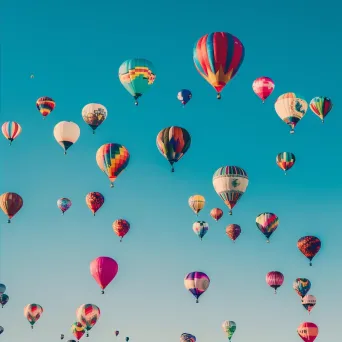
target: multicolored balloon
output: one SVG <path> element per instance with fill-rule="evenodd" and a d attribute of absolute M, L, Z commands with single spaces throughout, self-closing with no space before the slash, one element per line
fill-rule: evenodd
<path fill-rule="evenodd" d="M 52 98 L 48 97 L 40 97 L 36 102 L 36 106 L 40 113 L 42 114 L 44 120 L 52 111 L 53 111 L 56 105 L 55 101 Z"/>
<path fill-rule="evenodd" d="M 310 262 L 310 266 L 312 266 L 312 260 L 319 251 L 321 247 L 321 240 L 314 236 L 304 236 L 298 240 L 297 245 L 298 249 L 302 252 L 302 254 L 308 258 Z"/>
<path fill-rule="evenodd" d="M 0 295 L 0 303 L 2 307 L 2 308 L 7 304 L 9 300 L 9 296 L 8 295 L 3 293 L 3 294 Z"/>
<path fill-rule="evenodd" d="M 183 105 L 183 107 L 189 102 L 192 97 L 192 95 L 191 91 L 186 89 L 182 89 L 182 90 L 178 92 L 177 97 L 177 98 Z"/>
<path fill-rule="evenodd" d="M 187 333 L 183 333 L 180 337 L 180 342 L 196 342 L 196 337 L 194 335 Z"/>
<path fill-rule="evenodd" d="M 213 208 L 210 212 L 210 216 L 216 221 L 220 220 L 221 219 L 223 215 L 223 211 L 219 208 Z"/>
<path fill-rule="evenodd" d="M 82 117 L 86 124 L 87 124 L 92 128 L 93 132 L 93 134 L 95 134 L 95 130 L 104 122 L 107 117 L 107 111 L 106 107 L 101 104 L 94 103 L 90 103 L 83 107 L 82 112 Z"/>
<path fill-rule="evenodd" d="M 86 331 L 87 331 L 87 338 L 89 335 L 88 331 L 89 332 L 95 325 L 99 319 L 101 314 L 100 310 L 96 305 L 92 304 L 82 304 L 76 311 L 76 317 L 78 321 L 79 322 L 84 326 Z"/>
<path fill-rule="evenodd" d="M 238 38 L 226 32 L 214 32 L 201 37 L 196 43 L 193 50 L 193 58 L 195 66 L 200 75 L 211 85 L 213 86 L 217 93 L 217 99 L 222 98 L 220 93 L 226 85 L 236 74 L 243 62 L 245 53 L 244 46 Z"/>
<path fill-rule="evenodd" d="M 290 152 L 281 152 L 283 153 L 279 153 L 276 157 L 276 162 L 279 167 L 285 172 L 285 176 L 287 171 L 292 168 L 292 167 L 295 163 L 296 159 L 294 154 Z"/>
<path fill-rule="evenodd" d="M 120 242 L 122 241 L 123 237 L 127 234 L 130 229 L 130 225 L 129 222 L 123 219 L 117 219 L 119 220 L 115 220 L 112 225 L 113 229 L 113 230 L 118 237 L 120 237 Z"/>
<path fill-rule="evenodd" d="M 0 284 L 0 295 L 6 292 L 6 286 L 4 284 Z"/>
<path fill-rule="evenodd" d="M 127 149 L 123 145 L 114 143 L 109 143 L 101 146 L 98 150 L 96 154 L 96 161 L 100 169 L 106 174 L 110 181 L 110 187 L 114 187 L 114 182 L 121 173 L 125 170 L 128 165 L 130 159 L 130 155 Z"/>
<path fill-rule="evenodd" d="M 61 210 L 62 214 L 62 215 L 71 207 L 72 203 L 70 199 L 66 198 L 61 198 L 57 200 L 57 207 Z"/>
<path fill-rule="evenodd" d="M 80 130 L 79 126 L 75 123 L 70 121 L 60 121 L 54 128 L 54 136 L 59 145 L 63 148 L 64 152 L 64 154 L 67 154 L 67 150 L 79 139 L 80 135 Z"/>
<path fill-rule="evenodd" d="M 303 306 L 308 312 L 310 315 L 310 313 L 316 304 L 316 297 L 312 295 L 307 295 L 303 297 L 301 301 Z"/>
<path fill-rule="evenodd" d="M 235 206 L 246 190 L 249 182 L 247 174 L 242 168 L 235 166 L 225 166 L 220 168 L 214 173 L 213 178 L 213 185 L 215 190 L 230 210 L 228 215 L 232 215 L 232 210 Z"/>
<path fill-rule="evenodd" d="M 194 195 L 189 198 L 188 203 L 190 207 L 196 215 L 204 208 L 205 204 L 205 198 L 201 195 Z"/>
<path fill-rule="evenodd" d="M 297 278 L 293 284 L 293 288 L 300 297 L 303 298 L 309 291 L 311 287 L 311 281 L 305 278 Z"/>
<path fill-rule="evenodd" d="M 191 137 L 187 130 L 183 128 L 175 126 L 171 126 L 164 129 L 159 132 L 157 136 L 156 143 L 158 148 L 160 152 L 169 162 L 171 166 L 171 172 L 174 172 L 174 163 L 178 162 L 184 155 L 190 147 L 191 143 Z"/>
<path fill-rule="evenodd" d="M 205 236 L 208 231 L 209 227 L 208 223 L 207 223 L 204 221 L 198 221 L 194 223 L 193 224 L 193 230 L 196 235 L 200 238 L 201 241 L 204 236 Z"/>
<path fill-rule="evenodd" d="M 0 207 L 5 214 L 8 218 L 8 223 L 10 223 L 12 218 L 17 214 L 22 207 L 23 205 L 23 200 L 21 196 L 15 193 L 9 192 L 5 193 L 3 193 L 0 197 Z"/>
<path fill-rule="evenodd" d="M 104 197 L 101 193 L 97 192 L 91 192 L 87 194 L 85 199 L 88 207 L 90 209 L 94 216 L 95 216 L 96 212 L 101 208 L 104 203 Z"/>
<path fill-rule="evenodd" d="M 149 61 L 145 59 L 139 58 L 133 58 L 135 59 L 130 59 L 123 62 L 119 69 L 119 77 L 120 81 L 124 87 L 133 97 L 135 101 L 135 105 L 138 105 L 138 99 L 151 87 L 154 82 L 156 77 L 155 68 L 153 64 Z"/>
<path fill-rule="evenodd" d="M 222 328 L 227 337 L 230 342 L 231 340 L 231 339 L 236 330 L 236 323 L 233 321 L 224 321 L 222 324 Z"/>
<path fill-rule="evenodd" d="M 268 77 L 262 76 L 264 77 L 260 77 L 253 81 L 252 88 L 254 92 L 262 101 L 264 103 L 266 99 L 270 96 L 273 91 L 275 87 L 275 85 L 272 79 Z"/>
<path fill-rule="evenodd" d="M 270 287 L 274 289 L 274 293 L 276 294 L 277 293 L 277 289 L 282 285 L 284 281 L 284 277 L 282 273 L 277 271 L 272 271 L 266 274 L 266 282 Z"/>
<path fill-rule="evenodd" d="M 71 329 L 71 330 L 73 334 L 77 340 L 78 341 L 82 338 L 86 331 L 84 326 L 80 322 L 76 322 L 72 324 Z"/>
<path fill-rule="evenodd" d="M 103 256 L 102 256 L 93 260 L 90 264 L 90 273 L 102 290 L 102 294 L 104 294 L 105 289 L 111 282 L 114 279 L 118 272 L 118 266 L 117 262 L 113 259 L 109 257 Z"/>
<path fill-rule="evenodd" d="M 28 304 L 24 309 L 24 315 L 28 321 L 31 325 L 32 330 L 34 325 L 38 320 L 39 320 L 44 310 L 43 309 L 40 305 L 36 304 Z"/>
<path fill-rule="evenodd" d="M 9 145 L 11 145 L 14 139 L 16 139 L 20 134 L 22 130 L 21 126 L 16 122 L 12 121 L 7 121 L 9 122 L 5 122 L 2 126 L 2 132 L 5 138 L 10 141 Z"/>
<path fill-rule="evenodd" d="M 321 96 L 322 97 L 316 97 L 311 100 L 310 104 L 310 108 L 314 114 L 315 114 L 321 119 L 322 123 L 324 123 L 324 119 L 328 114 L 331 110 L 333 106 L 333 104 L 330 98 Z"/>
<path fill-rule="evenodd" d="M 304 342 L 314 342 L 314 341 L 318 335 L 318 327 L 316 324 L 309 322 L 304 322 L 297 328 L 297 332 L 298 334 Z"/>
<path fill-rule="evenodd" d="M 268 244 L 269 243 L 269 239 L 274 232 L 277 228 L 279 224 L 279 218 L 275 214 L 267 212 L 266 212 L 257 216 L 256 220 L 256 224 L 258 228 L 261 232 L 267 239 Z"/>
<path fill-rule="evenodd" d="M 241 227 L 239 225 L 235 224 L 231 224 L 226 227 L 226 234 L 233 242 L 238 238 L 241 233 Z"/>
<path fill-rule="evenodd" d="M 208 288 L 210 284 L 210 280 L 208 276 L 205 273 L 201 272 L 191 272 L 185 277 L 184 282 L 185 287 L 196 299 L 196 303 L 200 302 L 199 301 L 199 298 Z"/>
<path fill-rule="evenodd" d="M 293 134 L 295 127 L 298 123 L 305 115 L 308 108 L 308 104 L 305 100 L 300 98 L 294 93 L 289 92 L 279 96 L 275 103 L 275 110 L 279 117 L 291 128 L 290 133 Z"/>

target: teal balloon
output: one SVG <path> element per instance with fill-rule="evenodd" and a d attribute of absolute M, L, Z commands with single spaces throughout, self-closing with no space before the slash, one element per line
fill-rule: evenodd
<path fill-rule="evenodd" d="M 138 98 L 142 96 L 152 85 L 154 82 L 156 77 L 155 68 L 153 64 L 149 61 L 145 59 L 139 58 L 129 59 L 122 63 L 119 69 L 119 77 L 120 81 L 126 90 L 132 95 L 135 100 L 135 104 L 138 105 Z"/>

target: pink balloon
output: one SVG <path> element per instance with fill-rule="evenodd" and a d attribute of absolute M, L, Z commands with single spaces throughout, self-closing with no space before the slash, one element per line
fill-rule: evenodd
<path fill-rule="evenodd" d="M 284 277 L 282 273 L 277 271 L 272 271 L 266 274 L 266 282 L 270 287 L 274 288 L 276 294 L 277 287 L 278 288 L 282 285 L 284 281 Z"/>
<path fill-rule="evenodd" d="M 104 290 L 115 277 L 118 271 L 118 266 L 117 262 L 113 259 L 109 257 L 102 256 L 95 259 L 90 263 L 90 272 L 92 276 L 98 284 L 102 290 L 102 295 L 104 292 Z"/>

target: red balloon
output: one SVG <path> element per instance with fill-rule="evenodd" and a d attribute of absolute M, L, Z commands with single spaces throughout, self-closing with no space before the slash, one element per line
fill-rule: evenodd
<path fill-rule="evenodd" d="M 219 208 L 213 208 L 210 212 L 211 217 L 216 221 L 218 221 L 223 215 L 223 211 Z"/>
<path fill-rule="evenodd" d="M 270 287 L 274 288 L 276 294 L 277 287 L 278 288 L 282 285 L 284 281 L 284 277 L 282 273 L 277 271 L 272 271 L 266 274 L 266 282 Z"/>
<path fill-rule="evenodd" d="M 275 85 L 272 79 L 268 77 L 259 77 L 254 81 L 252 86 L 253 90 L 255 93 L 263 102 L 270 96 L 274 89 Z"/>
<path fill-rule="evenodd" d="M 226 227 L 226 233 L 229 238 L 233 241 L 234 241 L 238 238 L 241 233 L 241 227 L 239 225 L 235 224 L 231 224 Z"/>
<path fill-rule="evenodd" d="M 113 259 L 109 257 L 102 256 L 93 260 L 90 265 L 90 272 L 91 274 L 102 290 L 102 294 L 104 294 L 104 290 L 115 277 L 118 272 L 118 266 L 117 262 Z"/>

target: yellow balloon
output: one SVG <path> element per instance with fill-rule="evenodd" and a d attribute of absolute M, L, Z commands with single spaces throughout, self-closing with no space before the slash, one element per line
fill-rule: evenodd
<path fill-rule="evenodd" d="M 199 195 L 194 195 L 189 198 L 188 203 L 190 207 L 194 212 L 197 215 L 203 208 L 205 204 L 205 199 L 203 196 Z"/>

